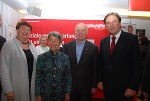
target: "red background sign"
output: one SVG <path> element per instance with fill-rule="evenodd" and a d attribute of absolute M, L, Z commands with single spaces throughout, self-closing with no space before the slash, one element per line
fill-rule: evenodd
<path fill-rule="evenodd" d="M 75 39 L 75 26 L 79 23 L 85 23 L 88 27 L 88 34 L 87 39 L 91 41 L 97 45 L 98 47 L 100 43 L 100 40 L 109 35 L 108 31 L 105 28 L 105 24 L 104 26 L 103 20 L 64 20 L 48 19 L 22 19 L 22 21 L 27 21 L 31 24 L 33 28 L 31 29 L 33 29 L 30 35 L 30 38 L 29 38 L 33 43 L 34 45 L 35 43 L 35 46 L 39 44 L 39 37 L 44 34 L 47 35 L 48 35 L 49 32 L 54 31 L 61 32 L 59 33 L 63 34 L 63 39 L 64 43 L 67 42 L 68 42 Z"/>
<path fill-rule="evenodd" d="M 79 23 L 83 23 L 87 25 L 88 27 L 88 34 L 87 39 L 95 44 L 99 47 L 100 45 L 100 40 L 109 35 L 108 31 L 107 31 L 103 22 L 103 20 L 64 20 L 48 19 L 22 19 L 22 21 L 28 21 L 32 26 L 32 31 L 29 38 L 35 46 L 39 45 L 39 37 L 43 35 L 43 34 L 48 35 L 49 32 L 54 31 L 60 32 L 63 36 L 63 39 L 64 43 L 68 42 L 75 39 L 75 26 Z M 97 92 L 91 97 L 96 98 L 104 98 L 103 92 L 101 90 L 97 90 Z"/>

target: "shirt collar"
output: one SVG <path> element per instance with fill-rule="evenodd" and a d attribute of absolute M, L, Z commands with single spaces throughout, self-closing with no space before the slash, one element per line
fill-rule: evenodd
<path fill-rule="evenodd" d="M 78 46 L 83 46 L 85 44 L 86 38 L 81 44 L 81 45 L 78 44 L 77 39 L 76 42 L 77 47 Z"/>

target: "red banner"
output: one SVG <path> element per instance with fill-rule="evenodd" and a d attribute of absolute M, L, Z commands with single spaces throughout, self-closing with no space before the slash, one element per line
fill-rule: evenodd
<path fill-rule="evenodd" d="M 150 1 L 148 0 L 129 0 L 129 11 L 150 11 L 150 5 L 149 7 Z"/>
<path fill-rule="evenodd" d="M 22 21 L 27 21 L 32 25 L 33 29 L 30 35 L 30 39 L 33 43 L 34 45 L 35 43 L 35 46 L 39 44 L 39 37 L 44 34 L 47 35 L 48 35 L 49 32 L 53 31 L 57 31 L 61 33 L 62 35 L 63 33 L 63 39 L 64 43 L 67 42 L 68 42 L 75 39 L 75 26 L 79 23 L 85 23 L 88 27 L 88 34 L 87 39 L 92 42 L 99 46 L 100 42 L 100 40 L 109 35 L 108 31 L 105 28 L 105 24 L 104 26 L 103 20 L 64 20 L 48 19 L 22 19 Z"/>

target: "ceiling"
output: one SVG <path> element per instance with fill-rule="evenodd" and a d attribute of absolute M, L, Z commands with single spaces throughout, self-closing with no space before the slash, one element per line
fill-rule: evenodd
<path fill-rule="evenodd" d="M 40 8 L 42 12 L 41 11 L 41 16 L 40 18 L 65 19 L 99 19 L 101 15 L 102 16 L 103 16 L 110 12 L 117 12 L 122 16 L 123 16 L 127 17 L 129 13 L 128 12 L 128 0 L 2 0 L 2 1 L 10 6 L 15 9 L 19 11 L 20 10 L 24 10 L 26 11 L 29 4 L 31 4 L 38 5 Z M 24 14 L 28 16 L 28 18 L 32 15 L 26 14 Z"/>
<path fill-rule="evenodd" d="M 64 18 L 68 17 L 69 18 L 79 18 L 98 17 L 107 13 L 108 12 L 110 12 L 112 10 L 116 11 L 121 9 L 126 10 L 128 10 L 128 0 L 40 0 L 41 4 L 42 11 L 43 17 L 49 17 L 56 18 L 54 17 L 60 18 L 58 17 Z"/>

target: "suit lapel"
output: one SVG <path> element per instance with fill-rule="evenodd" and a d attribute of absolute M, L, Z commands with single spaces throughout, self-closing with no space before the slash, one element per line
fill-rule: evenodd
<path fill-rule="evenodd" d="M 73 46 L 71 50 L 72 54 L 73 60 L 73 62 L 74 60 L 76 65 L 77 63 L 76 50 L 76 40 L 73 41 Z"/>
<path fill-rule="evenodd" d="M 110 36 L 106 38 L 106 43 L 104 44 L 107 44 L 103 46 L 106 46 L 106 51 L 107 49 L 106 53 L 110 56 Z"/>
<path fill-rule="evenodd" d="M 112 52 L 112 55 L 115 54 L 116 50 L 117 50 L 122 46 L 122 42 L 125 42 L 123 41 L 124 39 L 124 35 L 123 31 L 122 31 L 120 36 Z"/>

